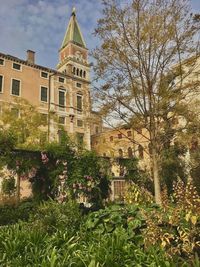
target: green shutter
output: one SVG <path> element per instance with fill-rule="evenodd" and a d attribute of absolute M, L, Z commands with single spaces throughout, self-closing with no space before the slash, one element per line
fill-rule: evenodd
<path fill-rule="evenodd" d="M 61 91 L 59 91 L 59 106 L 64 107 L 65 105 L 65 92 Z"/>
<path fill-rule="evenodd" d="M 47 102 L 47 88 L 45 87 L 41 87 L 41 101 L 46 102 Z"/>
<path fill-rule="evenodd" d="M 3 76 L 0 76 L 0 92 L 4 91 L 3 90 Z"/>
<path fill-rule="evenodd" d="M 82 96 L 78 95 L 77 96 L 77 109 L 78 111 L 82 111 Z"/>
<path fill-rule="evenodd" d="M 19 96 L 20 94 L 20 81 L 18 80 L 13 79 L 12 82 L 12 95 L 14 95 Z"/>

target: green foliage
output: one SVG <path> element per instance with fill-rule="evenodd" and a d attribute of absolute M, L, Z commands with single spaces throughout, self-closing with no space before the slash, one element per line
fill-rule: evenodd
<path fill-rule="evenodd" d="M 80 213 L 78 204 L 75 201 L 69 200 L 61 205 L 61 204 L 52 200 L 49 200 L 49 201 L 41 203 L 37 208 L 35 214 L 31 217 L 31 221 L 34 221 L 34 227 L 48 233 L 52 233 L 57 231 L 58 228 L 61 231 L 68 231 L 69 228 L 70 230 L 70 235 L 73 235 L 79 228 L 82 219 L 81 218 L 81 213 Z"/>
<path fill-rule="evenodd" d="M 14 194 L 16 188 L 15 185 L 15 179 L 14 177 L 10 177 L 8 178 L 4 178 L 1 185 L 2 189 L 2 193 L 6 195 L 9 195 L 10 196 Z"/>
<path fill-rule="evenodd" d="M 58 267 L 71 266 L 87 267 L 120 266 L 162 266 L 167 267 L 172 266 L 199 266 L 199 259 L 197 253 L 188 252 L 184 255 L 173 249 L 174 247 L 179 250 L 187 244 L 187 240 L 184 241 L 185 236 L 191 228 L 190 224 L 185 223 L 178 226 L 169 222 L 170 212 L 166 214 L 161 208 L 156 208 L 152 205 L 144 206 L 119 206 L 115 205 L 99 211 L 90 214 L 86 217 L 81 217 L 77 204 L 72 201 L 67 202 L 64 204 L 59 204 L 54 201 L 48 201 L 40 205 L 34 212 L 28 222 L 20 222 L 14 225 L 6 226 L 0 228 L 0 265 L 13 267 L 16 266 L 54 266 Z M 173 232 L 175 240 L 172 242 L 170 237 Z M 181 214 L 181 223 L 185 220 Z"/>
<path fill-rule="evenodd" d="M 125 179 L 126 179 L 132 182 L 140 187 L 142 187 L 149 191 L 149 192 L 153 194 L 154 193 L 153 182 L 151 178 L 150 180 L 150 174 L 146 172 L 146 171 L 139 168 L 138 165 L 139 160 L 136 158 L 127 159 L 123 158 L 118 158 L 120 166 L 124 167 L 125 169 Z"/>
<path fill-rule="evenodd" d="M 173 183 L 180 179 L 183 181 L 186 181 L 186 176 L 185 161 L 184 157 L 187 150 L 183 147 L 178 146 L 180 145 L 175 144 L 174 146 L 171 146 L 163 150 L 161 157 L 162 157 L 161 163 L 160 174 L 160 175 L 162 179 L 162 184 L 167 186 L 167 190 L 169 195 L 172 193 L 173 189 Z"/>
<path fill-rule="evenodd" d="M 105 199 L 108 197 L 110 192 L 109 185 L 109 181 L 107 177 L 106 170 L 103 159 L 99 159 L 96 154 L 92 151 L 82 151 L 82 152 L 74 163 L 73 170 L 71 177 L 70 183 L 74 188 L 75 194 L 79 193 L 83 193 L 88 198 L 89 202 L 93 204 L 97 207 L 102 207 L 104 198 Z"/>
<path fill-rule="evenodd" d="M 126 190 L 124 199 L 125 203 L 138 205 L 139 204 L 148 204 L 153 203 L 153 196 L 147 189 L 132 182 L 128 185 Z"/>
<path fill-rule="evenodd" d="M 6 164 L 7 161 L 11 152 L 15 146 L 16 142 L 16 138 L 14 134 L 11 132 L 7 130 L 0 130 L 0 163 L 0 167 L 1 167 Z"/>
<path fill-rule="evenodd" d="M 16 140 L 15 147 L 26 148 L 31 146 L 35 146 L 40 147 L 39 142 L 40 144 L 40 137 L 43 132 L 42 127 L 47 126 L 47 120 L 44 122 L 42 115 L 38 112 L 34 106 L 30 104 L 27 100 L 23 99 L 19 99 L 15 98 L 15 104 L 10 103 L 9 106 L 4 103 L 4 111 L 1 117 L 1 120 L 3 124 L 3 128 L 8 128 L 10 132 L 14 133 Z"/>
<path fill-rule="evenodd" d="M 102 207 L 103 203 L 103 200 L 107 198 L 109 194 L 109 181 L 106 175 L 105 167 L 102 168 L 102 159 L 100 160 L 94 152 L 82 150 L 80 151 L 75 150 L 75 149 L 69 138 L 66 135 L 62 140 L 62 144 L 52 143 L 47 145 L 42 153 L 46 159 L 44 160 L 40 159 L 40 163 L 37 168 L 35 174 L 31 179 L 34 197 L 38 200 L 46 200 L 49 198 L 55 198 L 58 194 L 58 188 L 60 184 L 60 176 L 64 176 L 64 188 L 71 196 L 75 198 L 79 195 L 83 195 L 87 197 L 88 201 L 95 205 L 96 207 Z"/>
<path fill-rule="evenodd" d="M 196 188 L 199 195 L 200 195 L 200 148 L 196 148 L 195 151 L 191 151 L 191 168 L 190 173 L 193 180 L 193 182 Z"/>
<path fill-rule="evenodd" d="M 19 220 L 28 221 L 30 214 L 34 211 L 36 207 L 36 203 L 32 201 L 27 200 L 22 202 L 17 206 L 15 204 L 9 205 L 8 204 L 6 205 L 1 204 L 0 207 L 0 225 L 5 225 L 17 223 Z"/>

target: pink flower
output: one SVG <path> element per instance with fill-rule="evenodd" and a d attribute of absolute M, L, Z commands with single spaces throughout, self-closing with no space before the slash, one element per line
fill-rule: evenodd
<path fill-rule="evenodd" d="M 48 162 L 49 160 L 47 156 L 46 152 L 41 152 L 41 159 L 43 164 L 49 163 Z"/>

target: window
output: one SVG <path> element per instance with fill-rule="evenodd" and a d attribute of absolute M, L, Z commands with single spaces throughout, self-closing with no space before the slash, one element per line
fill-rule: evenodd
<path fill-rule="evenodd" d="M 48 100 L 48 88 L 46 87 L 41 86 L 41 95 L 40 100 L 43 102 L 47 102 Z"/>
<path fill-rule="evenodd" d="M 20 96 L 20 80 L 12 79 L 12 85 L 11 94 L 16 96 Z"/>
<path fill-rule="evenodd" d="M 59 94 L 59 106 L 64 108 L 65 106 L 65 91 L 61 91 L 60 89 Z"/>
<path fill-rule="evenodd" d="M 131 147 L 129 147 L 128 150 L 128 157 L 131 158 L 133 157 L 133 152 Z"/>
<path fill-rule="evenodd" d="M 20 70 L 21 70 L 21 65 L 16 63 L 13 63 L 13 69 Z"/>
<path fill-rule="evenodd" d="M 82 70 L 80 70 L 80 77 L 82 77 Z"/>
<path fill-rule="evenodd" d="M 4 59 L 1 59 L 0 57 L 0 65 L 4 65 Z"/>
<path fill-rule="evenodd" d="M 86 78 L 86 72 L 84 70 L 83 74 L 83 77 Z"/>
<path fill-rule="evenodd" d="M 113 136 L 110 136 L 110 140 L 112 143 L 113 139 Z"/>
<path fill-rule="evenodd" d="M 83 121 L 81 120 L 77 120 L 77 126 L 79 127 L 83 127 Z"/>
<path fill-rule="evenodd" d="M 120 134 L 122 133 L 118 134 L 118 139 L 122 139 L 122 134 Z"/>
<path fill-rule="evenodd" d="M 131 137 L 131 131 L 127 131 L 127 136 L 130 137 Z"/>
<path fill-rule="evenodd" d="M 118 150 L 119 156 L 121 158 L 123 158 L 123 150 L 121 149 Z"/>
<path fill-rule="evenodd" d="M 0 93 L 4 92 L 3 91 L 3 77 L 4 76 L 0 75 Z"/>
<path fill-rule="evenodd" d="M 59 82 L 64 83 L 65 79 L 63 77 L 59 77 Z"/>
<path fill-rule="evenodd" d="M 76 70 L 76 75 L 79 76 L 79 69 Z"/>
<path fill-rule="evenodd" d="M 77 68 L 73 67 L 73 72 L 72 72 L 75 76 L 76 70 L 76 69 Z"/>
<path fill-rule="evenodd" d="M 48 78 L 48 73 L 47 72 L 43 72 L 42 70 L 41 75 L 41 77 L 44 78 Z"/>
<path fill-rule="evenodd" d="M 82 112 L 82 96 L 81 95 L 77 95 L 77 110 L 80 112 Z"/>
<path fill-rule="evenodd" d="M 19 118 L 19 109 L 17 108 L 11 108 L 11 113 L 13 117 L 18 118 Z"/>
<path fill-rule="evenodd" d="M 59 124 L 63 124 L 64 126 L 65 122 L 65 117 L 61 116 L 60 118 L 59 116 Z"/>
<path fill-rule="evenodd" d="M 82 84 L 80 83 L 76 83 L 76 87 L 81 88 L 82 86 Z"/>

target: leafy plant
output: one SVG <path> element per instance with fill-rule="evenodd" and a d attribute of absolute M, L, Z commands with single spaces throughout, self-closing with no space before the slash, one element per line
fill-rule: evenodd
<path fill-rule="evenodd" d="M 9 197 L 14 194 L 16 188 L 15 185 L 15 179 L 14 177 L 10 177 L 8 178 L 4 178 L 1 185 L 2 193 L 9 196 Z"/>

